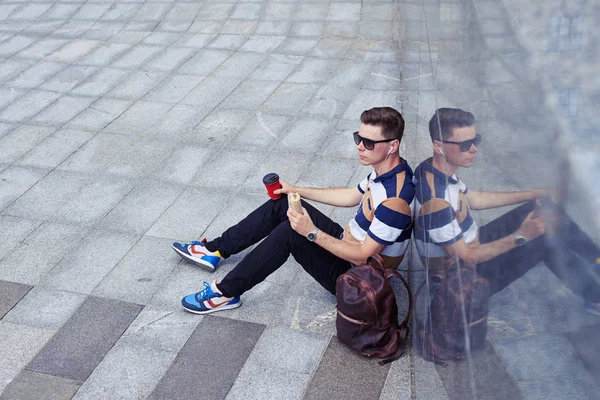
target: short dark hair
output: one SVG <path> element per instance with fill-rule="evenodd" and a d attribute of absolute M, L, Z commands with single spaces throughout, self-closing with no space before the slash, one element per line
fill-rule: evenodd
<path fill-rule="evenodd" d="M 401 140 L 404 132 L 405 122 L 400 112 L 393 108 L 389 107 L 376 107 L 364 111 L 361 115 L 360 119 L 363 124 L 377 126 L 381 127 L 382 136 L 387 139 L 396 139 Z"/>
<path fill-rule="evenodd" d="M 449 139 L 452 135 L 452 129 L 455 128 L 466 127 L 474 125 L 475 119 L 473 114 L 464 110 L 455 108 L 439 108 L 432 117 L 429 123 L 429 130 L 432 141 L 437 140 L 444 140 Z"/>

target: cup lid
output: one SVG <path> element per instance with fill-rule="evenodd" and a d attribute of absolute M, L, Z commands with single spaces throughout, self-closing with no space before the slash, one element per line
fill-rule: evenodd
<path fill-rule="evenodd" d="M 263 183 L 266 185 L 273 184 L 279 181 L 279 176 L 275 173 L 269 173 L 265 175 L 263 179 Z"/>

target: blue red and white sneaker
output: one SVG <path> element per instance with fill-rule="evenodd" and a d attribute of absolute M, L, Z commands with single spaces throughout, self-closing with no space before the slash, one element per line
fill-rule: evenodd
<path fill-rule="evenodd" d="M 241 300 L 238 296 L 232 298 L 223 296 L 218 289 L 216 285 L 216 280 L 211 284 L 203 282 L 205 288 L 199 292 L 184 297 L 181 302 L 184 309 L 189 312 L 197 314 L 206 314 L 222 310 L 237 308 L 241 305 Z"/>
<path fill-rule="evenodd" d="M 212 252 L 207 249 L 204 244 L 207 241 L 203 238 L 202 241 L 194 241 L 188 244 L 186 243 L 174 242 L 171 247 L 183 258 L 197 265 L 210 271 L 214 271 L 218 263 L 222 257 L 218 251 Z"/>

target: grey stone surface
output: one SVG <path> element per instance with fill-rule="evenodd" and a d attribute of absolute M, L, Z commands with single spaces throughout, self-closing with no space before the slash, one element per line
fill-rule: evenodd
<path fill-rule="evenodd" d="M 288 115 L 296 115 L 302 107 L 312 96 L 318 88 L 318 85 L 312 84 L 289 83 L 285 82 L 277 88 L 277 89 L 261 107 L 261 111 L 263 112 Z"/>
<path fill-rule="evenodd" d="M 65 125 L 66 128 L 75 129 L 81 129 L 91 131 L 95 133 L 101 130 L 109 124 L 130 106 L 132 102 L 125 100 L 113 99 L 105 97 L 102 97 L 76 116 Z"/>
<path fill-rule="evenodd" d="M 80 382 L 84 382 L 139 313 L 142 307 L 136 304 L 120 302 L 113 300 L 90 297 L 82 305 L 52 338 L 28 365 L 26 370 L 65 378 Z"/>
<path fill-rule="evenodd" d="M 70 317 L 75 311 L 86 299 L 84 295 L 45 289 L 38 286 L 31 290 L 4 318 L 5 321 L 28 326 L 58 330 Z"/>
<path fill-rule="evenodd" d="M 144 100 L 151 101 L 173 103 L 177 103 L 206 77 L 200 75 L 178 74 L 172 74 L 163 81 L 149 93 L 144 98 Z"/>
<path fill-rule="evenodd" d="M 378 398 L 382 390 L 390 365 L 381 366 L 374 360 L 367 359 L 357 354 L 338 341 L 336 337 L 332 337 L 319 365 L 309 384 L 303 399 L 325 399 L 338 398 L 351 399 Z M 336 381 L 336 386 L 330 383 Z"/>
<path fill-rule="evenodd" d="M 97 296 L 111 298 L 124 301 L 131 299 L 131 293 L 135 292 L 135 301 L 139 304 L 146 304 L 174 268 L 178 261 L 173 255 L 173 251 L 170 247 L 171 241 L 150 237 L 142 237 L 110 272 L 95 289 L 92 294 Z"/>
<path fill-rule="evenodd" d="M 442 381 L 450 399 L 503 399 L 510 398 L 518 399 L 522 398 L 519 390 L 516 384 L 507 373 L 502 362 L 489 342 L 486 342 L 485 348 L 478 351 L 473 351 L 469 360 L 465 360 L 458 362 L 450 362 L 444 367 L 436 367 L 437 371 Z"/>
<path fill-rule="evenodd" d="M 17 245 L 37 228 L 41 222 L 40 221 L 30 220 L 22 218 L 7 216 L 0 216 L 0 260 L 10 253 Z"/>
<path fill-rule="evenodd" d="M 597 397 L 597 387 L 592 384 L 589 380 L 578 378 L 557 377 L 552 379 L 527 381 L 519 382 L 519 386 L 524 398 L 534 400 L 539 400 L 551 398 L 572 399 L 583 399 L 581 400 L 593 399 Z"/>
<path fill-rule="evenodd" d="M 225 398 L 229 400 L 236 399 L 250 399 L 265 396 L 265 398 L 290 399 L 302 399 L 302 395 L 309 381 L 309 375 L 288 371 L 284 371 L 271 367 L 246 364 L 238 376 L 230 391 Z"/>
<path fill-rule="evenodd" d="M 27 371 L 23 371 L 12 381 L 0 396 L 0 399 L 5 400 L 11 399 L 16 400 L 46 399 L 51 400 L 67 400 L 72 398 L 79 389 L 81 384 L 78 382 L 63 378 Z"/>
<path fill-rule="evenodd" d="M 38 352 L 53 335 L 55 331 L 46 329 L 31 327 L 0 321 L 0 356 L 3 361 L 0 365 L 0 391 L 3 391 L 8 385 L 33 358 Z"/>
<path fill-rule="evenodd" d="M 149 398 L 154 399 L 180 399 L 192 397 L 199 393 L 209 397 L 224 398 L 264 329 L 263 325 L 241 322 L 218 317 L 206 316 L 180 352 L 172 365 Z M 198 371 L 209 367 L 215 359 L 219 359 L 224 369 L 210 380 L 188 380 L 185 376 L 186 371 L 191 370 Z M 243 341 L 238 340 L 241 336 L 245 337 Z"/>
<path fill-rule="evenodd" d="M 119 399 L 145 398 L 152 392 L 153 386 L 162 376 L 169 367 L 177 354 L 160 350 L 117 344 L 108 353 L 75 395 L 74 399 L 104 398 Z"/>
<path fill-rule="evenodd" d="M 103 95 L 115 86 L 123 79 L 131 74 L 131 71 L 120 69 L 105 67 L 100 70 L 86 81 L 74 88 L 70 93 L 78 95 L 99 96 Z"/>
<path fill-rule="evenodd" d="M 518 381 L 546 378 L 563 374 L 575 374 L 580 375 L 584 368 L 570 343 L 564 336 L 546 335 L 539 335 L 522 338 L 497 340 L 494 343 L 494 347 L 511 376 Z M 548 347 L 553 349 L 552 355 L 547 352 Z"/>
<path fill-rule="evenodd" d="M 595 334 L 598 328 L 598 324 L 597 324 L 587 326 L 577 330 L 578 331 L 567 333 L 566 335 L 579 358 L 587 370 L 595 380 L 597 386 L 600 380 L 600 366 L 599 362 L 600 342 Z"/>
<path fill-rule="evenodd" d="M 54 128 L 23 124 L 0 138 L 0 160 L 4 163 L 13 163 L 35 147 L 54 132 Z"/>
<path fill-rule="evenodd" d="M 3 319 L 6 314 L 31 290 L 32 286 L 17 283 L 4 281 L 0 281 L 0 286 L 2 289 L 0 296 L 0 319 Z"/>
<path fill-rule="evenodd" d="M 114 267 L 134 244 L 138 241 L 139 237 L 127 234 L 95 230 L 85 237 L 66 257 L 43 278 L 41 284 L 46 287 L 86 294 L 91 293 L 94 289 Z"/>
<path fill-rule="evenodd" d="M 3 182 L 3 189 L 0 193 L 0 209 L 4 210 L 9 205 L 15 201 L 20 196 L 24 193 L 48 173 L 48 170 L 27 168 L 11 166 L 3 170 L 0 174 L 0 178 Z"/>

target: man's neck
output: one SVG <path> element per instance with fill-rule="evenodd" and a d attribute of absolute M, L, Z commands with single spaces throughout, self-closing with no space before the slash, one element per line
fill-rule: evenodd
<path fill-rule="evenodd" d="M 448 163 L 444 156 L 438 154 L 434 154 L 433 157 L 433 167 L 437 169 L 443 173 L 448 176 L 453 176 L 458 168 L 458 166 Z"/>
<path fill-rule="evenodd" d="M 399 155 L 390 155 L 388 158 L 377 165 L 372 164 L 371 166 L 373 167 L 376 173 L 376 176 L 380 176 L 390 171 L 400 164 L 401 162 Z"/>

